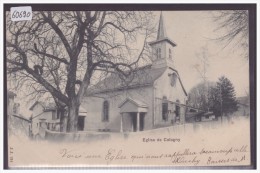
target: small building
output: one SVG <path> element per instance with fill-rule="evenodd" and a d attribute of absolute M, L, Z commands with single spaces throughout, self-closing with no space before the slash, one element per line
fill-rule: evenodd
<path fill-rule="evenodd" d="M 36 101 L 30 108 L 30 109 L 32 112 L 31 121 L 32 135 L 34 136 L 38 134 L 39 132 L 40 127 L 53 131 L 60 131 L 61 123 L 60 114 L 58 114 L 57 108 L 55 103 L 47 103 Z M 81 106 L 79 110 L 78 125 L 78 130 L 83 130 L 84 128 L 85 123 L 84 123 L 87 112 L 86 112 Z M 65 121 L 66 123 L 67 115 L 66 110 L 65 112 Z"/>
<path fill-rule="evenodd" d="M 15 95 L 15 93 L 11 91 L 7 91 L 7 108 L 8 126 L 8 131 L 9 135 L 17 135 L 20 137 L 24 136 L 29 137 L 31 134 L 31 121 L 20 113 L 20 104 L 15 102 L 16 93 Z"/>
<path fill-rule="evenodd" d="M 237 103 L 238 109 L 235 113 L 235 115 L 244 116 L 249 116 L 250 114 L 250 100 L 248 96 L 243 96 L 245 97 L 238 97 L 237 99 L 238 105 Z"/>
<path fill-rule="evenodd" d="M 206 112 L 202 114 L 199 114 L 196 119 L 199 121 L 205 122 L 206 121 L 211 121 L 216 120 L 216 117 L 214 113 L 212 112 Z"/>
<path fill-rule="evenodd" d="M 31 121 L 32 135 L 34 136 L 38 134 L 39 132 L 39 128 L 43 125 L 41 124 L 46 124 L 46 127 L 51 130 L 58 131 L 59 131 L 60 119 L 58 116 L 56 109 L 56 105 L 53 103 L 47 103 L 36 101 L 30 108 L 31 111 L 33 112 L 31 116 Z"/>
<path fill-rule="evenodd" d="M 189 107 L 186 112 L 185 119 L 187 123 L 202 122 L 213 121 L 217 120 L 217 119 L 214 113 L 212 112 L 206 112 L 206 111 L 195 108 Z"/>
<path fill-rule="evenodd" d="M 10 116 L 13 115 L 14 111 L 14 103 L 15 105 L 14 99 L 16 96 L 16 94 L 15 93 L 11 91 L 7 91 L 7 111 L 8 119 L 10 119 Z"/>
<path fill-rule="evenodd" d="M 11 126 L 15 128 L 11 131 L 17 135 L 18 133 L 20 137 L 23 135 L 29 137 L 31 136 L 31 120 L 30 120 L 24 116 L 20 114 L 14 114 L 12 115 Z"/>

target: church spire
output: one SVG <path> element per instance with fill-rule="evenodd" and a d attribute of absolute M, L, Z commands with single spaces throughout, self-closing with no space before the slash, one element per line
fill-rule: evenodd
<path fill-rule="evenodd" d="M 163 16 L 162 11 L 161 11 L 159 23 L 157 36 L 157 40 L 160 40 L 167 37 L 167 35 L 164 24 Z"/>
<path fill-rule="evenodd" d="M 153 53 L 152 54 L 152 67 L 154 68 L 169 67 L 174 68 L 174 52 L 173 48 L 176 46 L 176 42 L 175 44 L 170 38 L 169 39 L 166 33 L 166 29 L 164 25 L 164 21 L 162 11 L 160 15 L 157 37 L 157 39 L 156 40 L 149 43 L 149 44 L 152 48 Z"/>

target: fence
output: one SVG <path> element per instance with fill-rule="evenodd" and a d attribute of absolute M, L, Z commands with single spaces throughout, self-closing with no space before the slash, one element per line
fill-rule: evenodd
<path fill-rule="evenodd" d="M 182 124 L 177 124 L 167 127 L 165 127 L 149 130 L 137 132 L 127 132 L 122 133 L 116 132 L 106 132 L 86 131 L 82 131 L 74 133 L 57 132 L 46 129 L 40 128 L 40 134 L 42 138 L 44 138 L 49 141 L 53 141 L 57 142 L 62 141 L 88 141 L 88 142 L 100 140 L 113 139 L 115 138 L 120 139 L 137 137 L 156 136 L 166 135 L 175 136 L 180 136 L 186 134 L 191 134 L 193 133 L 207 131 L 211 129 L 215 129 L 219 127 L 221 125 L 221 121 L 217 121 L 198 122 Z"/>
<path fill-rule="evenodd" d="M 139 132 L 135 133 L 129 133 L 128 136 L 130 138 L 136 136 L 160 136 L 164 134 L 166 135 L 181 136 L 185 134 L 189 134 L 206 131 L 216 129 L 220 127 L 221 125 L 221 121 L 220 120 L 218 121 L 197 122 L 181 124 L 178 124 L 167 127 L 165 127 L 149 130 Z"/>

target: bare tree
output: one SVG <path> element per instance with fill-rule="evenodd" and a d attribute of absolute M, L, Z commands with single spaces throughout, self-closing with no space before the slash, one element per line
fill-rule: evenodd
<path fill-rule="evenodd" d="M 193 67 L 198 73 L 203 82 L 197 85 L 196 87 L 192 88 L 191 92 L 189 93 L 189 97 L 191 101 L 194 104 L 194 102 L 197 102 L 196 105 L 192 105 L 193 106 L 198 107 L 202 109 L 207 110 L 209 109 L 209 98 L 208 100 L 209 94 L 209 84 L 207 75 L 209 64 L 208 56 L 209 58 L 208 50 L 206 47 L 202 47 L 201 52 L 196 54 L 196 55 L 198 59 L 198 63 L 193 66 Z"/>
<path fill-rule="evenodd" d="M 191 89 L 188 95 L 188 104 L 193 107 L 198 108 L 202 110 L 209 111 L 210 108 L 212 104 L 210 97 L 212 91 L 212 87 L 216 86 L 214 82 L 208 82 L 207 80 L 206 84 L 208 88 L 207 91 L 207 95 L 205 92 L 205 84 L 206 83 L 202 82 L 195 86 Z"/>
<path fill-rule="evenodd" d="M 41 12 L 33 12 L 33 21 L 24 21 L 14 22 L 10 21 L 10 14 L 7 15 L 7 32 L 6 36 L 7 50 L 7 65 L 9 73 L 20 77 L 20 86 L 31 85 L 35 91 L 44 93 L 48 92 L 54 99 L 57 105 L 68 107 L 68 116 L 67 131 L 72 132 L 77 131 L 77 124 L 79 107 L 83 98 L 86 93 L 94 74 L 98 71 L 105 72 L 106 74 L 115 73 L 120 73 L 123 78 L 127 78 L 138 64 L 141 59 L 146 58 L 147 53 L 147 41 L 154 32 L 152 12 L 116 11 L 99 11 L 93 12 L 89 11 L 81 12 L 78 11 L 50 12 L 39 11 Z M 143 35 L 143 45 L 140 51 L 132 48 L 137 39 L 137 35 Z"/>
<path fill-rule="evenodd" d="M 217 23 L 218 25 L 215 30 L 216 32 L 220 32 L 225 33 L 220 35 L 217 39 L 217 41 L 221 41 L 219 42 L 224 45 L 224 48 L 232 44 L 234 48 L 239 48 L 235 50 L 237 50 L 242 49 L 242 53 L 245 58 L 248 59 L 248 55 L 249 35 L 249 29 L 248 25 L 249 25 L 248 15 L 248 11 L 244 10 L 228 10 L 224 11 L 220 11 L 213 13 L 213 21 Z"/>
<path fill-rule="evenodd" d="M 27 102 L 31 103 L 32 102 L 39 101 L 47 103 L 55 103 L 58 116 L 60 118 L 61 126 L 60 131 L 66 131 L 65 112 L 66 105 L 62 102 L 54 97 L 46 88 L 33 77 L 23 70 L 16 71 L 16 67 L 13 68 L 7 68 L 8 75 L 9 89 L 16 91 L 22 92 L 24 93 L 20 95 L 25 95 Z M 57 62 L 52 59 L 47 59 L 37 54 L 34 55 L 43 63 L 46 69 L 41 69 L 38 63 L 33 62 L 33 67 L 36 72 L 38 69 L 38 73 L 42 73 L 42 76 L 52 84 L 61 93 L 64 88 L 64 82 L 61 82 L 66 80 L 66 76 L 65 69 L 60 68 L 60 62 Z M 49 43 L 48 47 L 49 46 L 54 53 L 58 55 L 62 53 L 61 50 L 57 50 L 57 45 Z"/>

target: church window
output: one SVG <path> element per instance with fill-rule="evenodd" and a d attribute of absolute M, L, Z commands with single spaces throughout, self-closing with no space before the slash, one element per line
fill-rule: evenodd
<path fill-rule="evenodd" d="M 165 121 L 169 120 L 168 119 L 168 104 L 167 97 L 164 96 L 162 102 L 162 119 Z"/>
<path fill-rule="evenodd" d="M 177 81 L 178 77 L 176 73 L 174 73 L 170 75 L 170 81 L 171 79 L 170 83 L 171 81 L 171 86 L 174 87 L 176 86 Z"/>
<path fill-rule="evenodd" d="M 177 98 L 176 102 L 175 111 L 176 117 L 176 121 L 180 121 L 180 105 L 179 107 L 180 102 Z"/>
<path fill-rule="evenodd" d="M 109 104 L 107 100 L 106 99 L 103 103 L 103 114 L 102 121 L 109 121 Z"/>
<path fill-rule="evenodd" d="M 157 59 L 160 59 L 161 57 L 161 48 L 158 48 L 157 51 Z"/>
<path fill-rule="evenodd" d="M 170 48 L 169 51 L 169 59 L 172 59 L 172 52 Z"/>

